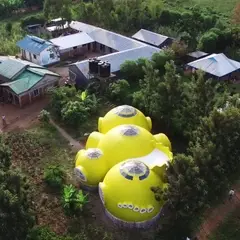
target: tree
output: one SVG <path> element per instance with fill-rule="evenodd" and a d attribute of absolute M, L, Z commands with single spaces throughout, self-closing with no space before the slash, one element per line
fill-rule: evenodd
<path fill-rule="evenodd" d="M 204 51 L 211 52 L 215 52 L 217 47 L 217 45 L 218 35 L 215 33 L 211 31 L 204 33 L 203 35 L 200 39 L 198 46 L 198 48 Z"/>
<path fill-rule="evenodd" d="M 128 103 L 129 99 L 129 94 L 130 86 L 128 82 L 129 81 L 123 80 L 119 80 L 110 84 L 108 90 L 110 98 L 114 101 L 115 101 L 120 104 L 124 104 Z"/>
<path fill-rule="evenodd" d="M 27 189 L 29 189 L 25 179 L 18 173 L 9 170 L 5 171 L 0 170 L 0 210 L 1 214 L 0 221 L 1 228 L 0 229 L 0 239 L 22 240 L 26 239 L 27 234 L 29 230 L 33 227 L 34 219 L 30 207 Z"/>
<path fill-rule="evenodd" d="M 12 31 L 12 24 L 13 23 L 9 22 L 5 25 L 5 28 L 6 32 L 10 35 Z"/>
<path fill-rule="evenodd" d="M 171 60 L 174 55 L 168 54 L 167 54 L 163 51 L 159 51 L 161 52 L 155 53 L 152 55 L 152 60 L 151 58 L 153 65 L 154 69 L 156 69 L 160 72 L 158 73 L 162 75 L 165 73 L 165 64 L 169 61 Z"/>
<path fill-rule="evenodd" d="M 86 121 L 87 121 L 87 117 L 89 116 L 89 109 L 85 107 L 83 102 L 79 101 L 69 101 L 69 102 L 65 104 L 61 111 L 62 120 L 67 124 L 72 127 L 78 127 L 78 126 Z"/>
<path fill-rule="evenodd" d="M 11 164 L 11 151 L 9 147 L 4 143 L 2 138 L 0 138 L 0 169 L 3 170 L 9 169 L 9 168 Z"/>

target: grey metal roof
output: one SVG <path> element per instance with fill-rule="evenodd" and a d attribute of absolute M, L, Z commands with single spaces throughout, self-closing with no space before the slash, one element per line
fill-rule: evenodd
<path fill-rule="evenodd" d="M 76 21 L 72 21 L 70 24 L 70 27 L 75 30 L 87 33 L 89 33 L 97 29 L 100 29 L 97 27 L 93 26 L 89 24 L 84 23 Z"/>
<path fill-rule="evenodd" d="M 120 70 L 120 67 L 125 61 L 130 60 L 134 61 L 140 58 L 143 58 L 150 59 L 154 53 L 161 51 L 160 49 L 150 46 L 145 45 L 147 46 L 143 46 L 136 48 L 132 49 L 114 53 L 98 57 L 99 60 L 104 61 L 108 61 L 111 65 L 111 72 L 116 72 Z M 72 64 L 74 65 L 82 72 L 85 77 L 89 76 L 88 75 L 89 69 L 89 64 L 87 59 L 83 61 Z"/>
<path fill-rule="evenodd" d="M 195 58 L 197 58 L 203 57 L 209 54 L 201 51 L 194 51 L 196 52 L 192 52 L 187 55 Z"/>
<path fill-rule="evenodd" d="M 236 71 L 240 69 L 240 62 L 235 61 L 228 58 L 222 53 L 220 54 L 212 54 L 208 56 L 192 62 L 188 63 L 187 65 L 192 67 L 196 69 L 199 69 L 210 74 L 215 76 L 220 77 L 224 76 L 228 74 Z"/>
<path fill-rule="evenodd" d="M 122 51 L 135 48 L 146 45 L 135 40 L 119 34 L 107 30 L 101 29 L 100 28 L 96 30 L 89 33 L 89 36 L 97 42 L 118 51 Z"/>
<path fill-rule="evenodd" d="M 63 50 L 86 44 L 93 42 L 95 41 L 89 36 L 89 35 L 84 32 L 80 32 L 82 33 L 78 33 L 61 37 L 55 38 L 50 40 L 53 44 L 60 47 L 60 50 Z"/>
<path fill-rule="evenodd" d="M 132 38 L 137 39 L 144 42 L 157 46 L 161 45 L 162 43 L 166 41 L 169 37 L 156 33 L 143 29 L 140 30 L 132 36 Z"/>

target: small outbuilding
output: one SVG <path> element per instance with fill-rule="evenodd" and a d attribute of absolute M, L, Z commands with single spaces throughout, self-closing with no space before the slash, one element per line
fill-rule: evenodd
<path fill-rule="evenodd" d="M 50 40 L 51 43 L 59 48 L 60 56 L 61 60 L 80 55 L 84 55 L 85 53 L 91 49 L 91 43 L 95 42 L 94 41 L 89 35 L 84 32 L 80 32 L 82 33 L 78 33 L 70 35 L 60 37 L 56 38 Z"/>
<path fill-rule="evenodd" d="M 0 93 L 1 101 L 7 103 L 11 103 L 17 105 L 21 107 L 31 103 L 38 99 L 46 93 L 48 89 L 58 85 L 58 83 L 60 76 L 57 74 L 41 66 L 23 60 L 12 58 L 8 58 L 0 63 Z"/>
<path fill-rule="evenodd" d="M 132 36 L 132 38 L 144 43 L 160 48 L 166 47 L 171 45 L 173 41 L 173 39 L 167 36 L 156 33 L 148 30 L 142 29 L 140 30 Z"/>
<path fill-rule="evenodd" d="M 194 61 L 187 64 L 186 67 L 186 71 L 189 72 L 194 72 L 197 70 L 201 70 L 206 73 L 206 77 L 213 78 L 220 80 L 236 80 L 236 81 L 240 80 L 240 62 L 235 61 L 231 59 L 230 59 L 222 53 L 218 54 L 212 54 L 208 56 Z"/>
<path fill-rule="evenodd" d="M 17 46 L 21 49 L 21 57 L 24 59 L 39 65 L 44 66 L 50 65 L 59 62 L 60 60 L 59 50 L 57 46 L 56 46 L 52 43 L 48 41 L 35 36 L 33 36 L 27 35 L 25 38 L 17 42 Z"/>
<path fill-rule="evenodd" d="M 194 52 L 188 53 L 186 57 L 186 61 L 189 62 L 194 61 L 198 59 L 200 59 L 209 55 L 211 54 L 204 52 L 200 51 L 196 51 Z"/>

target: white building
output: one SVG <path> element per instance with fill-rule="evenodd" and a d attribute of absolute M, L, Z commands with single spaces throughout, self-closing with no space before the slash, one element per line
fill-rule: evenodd
<path fill-rule="evenodd" d="M 18 42 L 17 41 L 17 45 L 21 50 L 21 52 L 22 58 L 34 63 L 44 66 L 51 65 L 51 64 L 59 62 L 60 60 L 59 48 L 52 43 L 46 40 L 33 36 L 31 36 L 27 35 L 26 37 Z"/>

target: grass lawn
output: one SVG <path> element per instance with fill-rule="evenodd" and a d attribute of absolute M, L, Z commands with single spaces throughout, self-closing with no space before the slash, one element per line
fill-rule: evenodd
<path fill-rule="evenodd" d="M 198 6 L 215 10 L 216 11 L 225 15 L 230 16 L 234 8 L 239 0 L 197 0 L 172 0 L 170 1 L 168 0 L 164 2 L 167 4 L 176 7 L 185 7 Z"/>

